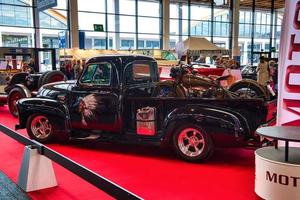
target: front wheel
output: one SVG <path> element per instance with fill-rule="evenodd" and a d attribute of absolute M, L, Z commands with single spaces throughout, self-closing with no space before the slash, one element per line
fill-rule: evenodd
<path fill-rule="evenodd" d="M 203 129 L 196 125 L 189 123 L 179 127 L 179 128 L 173 136 L 173 146 L 178 156 L 183 159 L 190 162 L 199 162 L 207 159 L 212 155 L 213 149 L 213 144 L 211 138 Z"/>
<path fill-rule="evenodd" d="M 27 125 L 26 126 L 27 132 L 30 138 L 42 143 L 46 143 L 50 142 L 53 138 L 54 132 L 54 125 L 46 115 L 36 114 L 32 115 L 31 115 L 27 121 Z"/>

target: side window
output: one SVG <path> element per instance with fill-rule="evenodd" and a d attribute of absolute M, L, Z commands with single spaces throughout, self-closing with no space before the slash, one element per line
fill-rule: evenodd
<path fill-rule="evenodd" d="M 151 78 L 150 65 L 148 64 L 139 64 L 137 63 L 132 65 L 132 77 L 134 81 L 139 80 L 151 80 Z"/>
<path fill-rule="evenodd" d="M 156 80 L 155 69 L 154 71 L 155 66 L 152 66 L 156 63 L 148 62 L 134 62 L 130 64 L 125 68 L 125 77 L 124 75 L 125 80 L 125 84 L 134 84 L 151 82 Z"/>
<path fill-rule="evenodd" d="M 80 82 L 84 84 L 101 85 L 110 85 L 111 83 L 111 81 L 112 67 L 110 63 L 99 63 L 95 64 L 92 64 L 88 65 L 81 78 Z"/>

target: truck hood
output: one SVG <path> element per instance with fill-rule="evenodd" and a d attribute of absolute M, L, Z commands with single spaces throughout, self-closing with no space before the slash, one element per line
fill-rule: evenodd
<path fill-rule="evenodd" d="M 71 80 L 69 81 L 64 81 L 47 84 L 41 87 L 38 92 L 37 97 L 44 97 L 53 99 L 57 99 L 57 97 L 60 93 L 62 95 L 70 93 L 70 92 L 75 85 L 76 84 L 76 80 Z"/>
<path fill-rule="evenodd" d="M 52 83 L 47 84 L 41 87 L 43 88 L 51 90 L 66 90 L 70 91 L 73 87 L 76 84 L 77 80 L 71 80 L 67 81 L 64 81 Z"/>

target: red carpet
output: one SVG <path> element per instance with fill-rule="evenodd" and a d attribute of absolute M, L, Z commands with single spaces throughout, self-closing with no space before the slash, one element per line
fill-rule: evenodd
<path fill-rule="evenodd" d="M 152 147 L 104 143 L 96 142 L 89 143 L 71 142 L 67 144 L 53 144 L 49 146 L 53 149 L 116 183 L 130 191 L 146 199 L 203 199 L 207 200 L 214 199 L 238 199 L 240 200 L 259 199 L 254 191 L 254 154 L 253 150 L 240 149 L 225 149 L 217 150 L 212 158 L 207 162 L 200 164 L 194 164 L 185 162 L 178 159 L 174 156 L 171 150 Z M 55 163 L 54 168 L 58 181 L 59 187 L 28 193 L 34 199 L 111 199 L 106 194 Z M 0 156 L 0 170 L 6 174 L 14 181 L 16 181 L 21 161 L 24 146 L 11 139 L 0 132 L 0 143 L 1 147 Z M 5 124 L 9 127 L 14 128 L 17 120 L 10 115 L 6 107 L 0 107 L 0 123 Z M 24 130 L 20 134 L 26 134 Z"/>

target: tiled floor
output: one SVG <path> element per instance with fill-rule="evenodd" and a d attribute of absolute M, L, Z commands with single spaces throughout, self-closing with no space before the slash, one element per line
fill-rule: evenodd
<path fill-rule="evenodd" d="M 4 174 L 0 171 L 0 199 L 15 200 L 26 200 L 30 199 L 26 194 L 25 192 L 24 192 L 13 182 Z"/>

